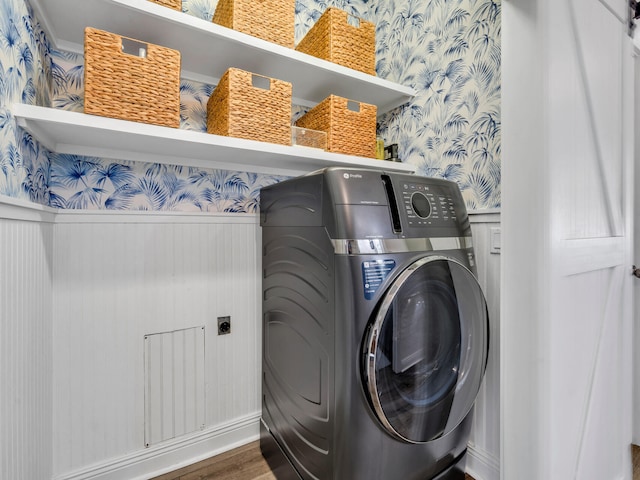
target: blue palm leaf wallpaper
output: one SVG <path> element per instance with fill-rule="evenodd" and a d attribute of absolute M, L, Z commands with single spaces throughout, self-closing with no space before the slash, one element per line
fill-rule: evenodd
<path fill-rule="evenodd" d="M 11 114 L 10 107 L 12 103 L 18 103 L 49 105 L 50 92 L 49 83 L 51 62 L 48 42 L 29 5 L 22 0 L 1 0 L 0 5 L 0 194 L 48 205 L 49 199 L 49 152 L 42 148 L 31 136 L 20 129 Z"/>
<path fill-rule="evenodd" d="M 397 143 L 401 160 L 415 164 L 419 174 L 444 178 L 458 182 L 469 209 L 498 208 L 500 202 L 500 2 L 491 0 L 390 0 L 377 3 L 374 15 L 377 21 L 377 71 L 379 76 L 415 88 L 419 94 L 409 103 L 382 117 L 380 134 L 386 143 Z"/>
<path fill-rule="evenodd" d="M 444 178 L 458 182 L 470 210 L 500 207 L 500 0 L 296 0 L 295 40 L 299 42 L 328 7 L 337 7 L 376 24 L 376 68 L 378 76 L 415 88 L 418 93 L 409 103 L 381 116 L 379 133 L 387 144 L 397 143 L 401 160 L 414 164 L 419 174 Z M 26 199 L 59 208 L 233 212 L 257 212 L 260 187 L 282 180 L 286 177 L 239 172 L 201 169 L 66 155 L 48 152 L 16 125 L 8 107 L 14 102 L 42 105 L 73 111 L 83 111 L 84 93 L 82 55 L 52 50 L 27 0 L 0 0 L 0 149 L 0 194 Z M 215 86 L 182 80 L 180 91 L 180 128 L 206 132 L 206 102 Z M 218 0 L 183 0 L 183 12 L 211 21 Z M 294 120 L 306 109 L 293 106 Z"/>

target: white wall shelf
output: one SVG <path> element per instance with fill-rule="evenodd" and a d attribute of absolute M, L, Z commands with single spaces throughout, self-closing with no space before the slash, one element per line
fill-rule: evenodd
<path fill-rule="evenodd" d="M 50 150 L 54 152 L 123 160 L 139 161 L 217 169 L 225 169 L 273 174 L 297 175 L 330 166 L 376 168 L 409 173 L 414 172 L 414 166 L 404 163 L 390 162 L 328 152 L 319 149 L 274 144 L 215 135 L 206 133 L 145 124 L 44 107 L 21 104 L 13 104 L 12 112 L 18 124 Z"/>
<path fill-rule="evenodd" d="M 156 4 L 145 0 L 31 0 L 36 14 L 56 48 L 83 53 L 84 28 L 89 26 L 142 41 L 172 48 L 182 52 L 182 78 L 213 84 L 216 84 L 228 67 L 236 67 L 259 74 L 291 82 L 293 87 L 294 104 L 313 107 L 331 93 L 354 100 L 377 105 L 379 115 L 405 103 L 417 93 L 414 89 L 400 85 L 286 48 Z"/>
<path fill-rule="evenodd" d="M 89 26 L 143 41 L 169 47 L 180 51 L 182 58 L 181 77 L 215 85 L 229 66 L 292 82 L 295 105 L 312 106 L 332 94 L 376 105 L 380 114 L 405 103 L 416 94 L 415 90 L 280 46 L 144 0 L 31 0 L 36 16 L 42 23 L 55 48 L 83 53 L 84 29 Z M 286 146 L 206 134 L 199 132 L 162 127 L 40 107 L 16 104 L 12 109 L 19 125 L 29 132 L 50 150 L 56 152 L 125 160 L 291 175 L 301 174 L 328 166 L 381 167 L 391 171 L 413 172 L 414 168 L 408 165 L 331 153 L 309 148 Z"/>

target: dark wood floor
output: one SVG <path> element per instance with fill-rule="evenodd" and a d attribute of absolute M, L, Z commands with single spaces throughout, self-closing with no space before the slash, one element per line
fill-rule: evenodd
<path fill-rule="evenodd" d="M 152 480 L 206 480 L 213 479 L 236 480 L 276 480 L 261 454 L 258 441 L 256 441 L 184 468 L 157 477 Z"/>
<path fill-rule="evenodd" d="M 195 464 L 157 477 L 152 480 L 211 480 L 215 479 L 234 480 L 276 480 L 261 454 L 258 441 L 246 445 Z M 471 476 L 467 475 L 467 480 L 474 480 Z"/>
<path fill-rule="evenodd" d="M 275 480 L 275 476 L 271 472 L 259 449 L 259 442 L 254 442 L 192 465 L 157 477 L 152 480 L 210 480 L 214 479 L 235 480 Z M 640 480 L 640 447 L 632 446 L 633 464 L 633 480 Z M 474 480 L 471 476 L 467 475 L 467 480 Z"/>

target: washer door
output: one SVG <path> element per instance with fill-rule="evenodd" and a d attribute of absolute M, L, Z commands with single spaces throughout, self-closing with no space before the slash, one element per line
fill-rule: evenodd
<path fill-rule="evenodd" d="M 438 256 L 419 259 L 399 275 L 382 299 L 374 319 L 370 324 L 363 348 L 363 371 L 370 403 L 383 426 L 395 437 L 411 443 L 427 442 L 443 436 L 452 430 L 466 417 L 476 398 L 485 370 L 488 351 L 488 316 L 485 298 L 473 273 L 454 259 Z"/>

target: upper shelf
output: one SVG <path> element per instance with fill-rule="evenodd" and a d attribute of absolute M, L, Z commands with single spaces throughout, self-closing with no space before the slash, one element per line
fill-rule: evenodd
<path fill-rule="evenodd" d="M 228 67 L 234 67 L 292 83 L 294 104 L 312 107 L 330 94 L 376 105 L 380 114 L 405 103 L 416 94 L 415 90 L 371 75 L 366 74 L 280 46 L 162 6 L 145 0 L 31 0 L 36 14 L 57 49 L 83 53 L 84 29 L 89 26 L 138 40 L 175 49 L 182 53 L 182 78 L 213 84 L 216 84 Z"/>
<path fill-rule="evenodd" d="M 286 175 L 298 175 L 329 166 L 374 168 L 409 173 L 415 172 L 415 167 L 407 163 L 397 163 L 333 153 L 311 148 L 273 144 L 180 129 L 145 124 L 44 107 L 21 104 L 13 104 L 12 112 L 18 124 L 41 142 L 45 147 L 54 152 L 124 160 L 139 161 L 215 169 L 224 169 Z"/>

